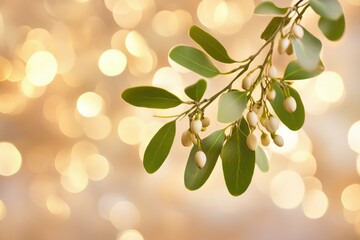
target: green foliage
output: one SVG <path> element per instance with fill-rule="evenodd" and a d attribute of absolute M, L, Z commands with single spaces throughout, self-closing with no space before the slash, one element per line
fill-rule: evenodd
<path fill-rule="evenodd" d="M 197 26 L 192 26 L 190 29 L 189 33 L 190 37 L 202 47 L 211 57 L 220 62 L 225 63 L 235 63 L 236 61 L 231 58 L 228 54 L 226 49 L 225 48 L 218 40 L 208 33 Z"/>
<path fill-rule="evenodd" d="M 300 96 L 296 90 L 288 86 L 285 89 L 289 91 L 289 95 L 293 97 L 295 99 L 297 106 L 296 111 L 292 113 L 290 113 L 284 108 L 283 104 L 285 97 L 284 93 L 279 84 L 277 81 L 272 81 L 272 86 L 276 92 L 276 96 L 274 100 L 270 102 L 275 112 L 278 117 L 284 124 L 286 126 L 290 129 L 294 131 L 298 130 L 303 126 L 305 119 L 305 113 L 303 104 Z"/>
<path fill-rule="evenodd" d="M 178 97 L 164 89 L 156 87 L 146 86 L 136 87 L 127 89 L 122 93 L 121 97 L 128 103 L 135 106 L 139 107 L 152 108 L 163 109 L 172 108 L 177 106 L 183 103 Z"/>
<path fill-rule="evenodd" d="M 172 60 L 184 67 L 202 76 L 210 78 L 216 76 L 220 74 L 220 72 L 205 53 L 200 50 L 190 46 L 177 46 L 170 51 L 169 55 Z"/>
<path fill-rule="evenodd" d="M 321 50 L 322 44 L 319 39 L 315 37 L 305 29 L 304 30 L 304 35 L 302 39 L 297 39 L 296 37 L 292 37 L 291 39 L 293 48 L 296 55 L 299 63 L 301 67 L 309 71 L 312 71 L 318 67 L 320 60 L 320 55 L 319 55 Z"/>
<path fill-rule="evenodd" d="M 235 121 L 241 118 L 247 104 L 247 99 L 246 92 L 236 91 L 232 91 L 225 93 L 221 96 L 219 100 L 218 109 L 217 120 L 222 123 L 227 123 Z"/>
<path fill-rule="evenodd" d="M 197 146 L 193 147 L 188 158 L 184 176 L 185 186 L 190 190 L 195 190 L 201 187 L 207 180 L 214 168 L 221 151 L 225 138 L 224 130 L 218 130 L 213 133 L 201 141 L 201 146 L 207 157 L 207 161 L 204 167 L 200 169 L 196 166 L 194 158 L 195 154 L 198 150 Z"/>
<path fill-rule="evenodd" d="M 254 11 L 255 14 L 272 15 L 283 15 L 287 13 L 288 9 L 289 8 L 281 8 L 275 5 L 273 2 L 266 1 L 264 2 L 260 2 L 256 7 Z"/>
<path fill-rule="evenodd" d="M 283 79 L 286 80 L 300 80 L 312 78 L 317 76 L 323 72 L 325 68 L 322 62 L 320 61 L 318 65 L 314 70 L 310 71 L 307 70 L 302 67 L 297 60 L 293 60 L 295 61 L 291 61 L 286 68 Z"/>
<path fill-rule="evenodd" d="M 248 149 L 246 142 L 246 138 L 249 133 L 249 128 L 247 123 L 243 118 L 240 123 L 240 126 L 236 126 L 234 131 L 230 137 L 226 142 L 222 150 L 221 154 L 223 171 L 226 184 L 228 190 L 233 196 L 238 196 L 245 192 L 249 185 L 251 181 L 254 172 L 255 160 L 255 152 Z"/>
<path fill-rule="evenodd" d="M 207 83 L 204 79 L 200 79 L 194 84 L 189 86 L 184 90 L 187 96 L 193 100 L 199 102 L 202 98 L 205 92 L 207 87 Z"/>
<path fill-rule="evenodd" d="M 224 177 L 228 190 L 232 195 L 237 196 L 245 192 L 251 182 L 253 176 L 255 163 L 263 173 L 269 171 L 269 165 L 267 157 L 264 151 L 258 144 L 257 135 L 262 134 L 269 138 L 263 138 L 264 145 L 268 145 L 267 140 L 271 141 L 270 136 L 279 135 L 271 124 L 279 118 L 282 123 L 293 131 L 299 130 L 303 125 L 305 120 L 305 111 L 300 95 L 291 85 L 291 81 L 309 79 L 317 76 L 323 72 L 325 68 L 320 58 L 320 52 L 322 48 L 322 42 L 307 30 L 305 26 L 301 25 L 307 9 L 313 9 L 319 16 L 318 26 L 327 39 L 334 41 L 339 39 L 343 36 L 345 29 L 345 18 L 338 0 L 299 0 L 291 6 L 284 8 L 280 8 L 270 1 L 260 2 L 255 9 L 255 14 L 275 16 L 269 22 L 260 36 L 265 42 L 254 54 L 245 59 L 238 61 L 231 58 L 225 47 L 214 37 L 203 29 L 197 26 L 192 26 L 189 31 L 190 36 L 203 50 L 188 46 L 177 46 L 170 51 L 169 56 L 176 63 L 204 77 L 209 78 L 226 74 L 234 77 L 226 85 L 217 91 L 210 98 L 203 98 L 207 88 L 207 80 L 201 79 L 184 89 L 185 94 L 193 101 L 184 102 L 172 93 L 158 87 L 143 86 L 126 89 L 120 96 L 128 103 L 138 107 L 154 108 L 161 109 L 172 108 L 182 104 L 189 108 L 176 116 L 161 116 L 174 119 L 162 127 L 154 136 L 145 150 L 144 159 L 144 166 L 147 172 L 152 173 L 159 169 L 169 154 L 176 134 L 176 121 L 188 116 L 189 126 L 182 135 L 181 140 L 184 146 L 193 145 L 187 161 L 184 178 L 185 185 L 188 189 L 193 190 L 200 188 L 207 180 L 214 168 L 219 157 L 221 157 Z M 204 139 L 201 135 L 210 123 L 210 118 L 204 114 L 207 107 L 217 102 L 217 120 L 220 124 L 224 124 L 223 128 L 207 135 Z M 281 65 L 274 62 L 275 49 L 279 49 L 279 54 L 295 55 L 296 59 L 289 62 L 281 79 L 275 66 Z M 213 64 L 212 59 L 235 67 L 223 73 Z M 197 151 L 205 153 L 201 158 L 195 158 Z M 239 86 L 243 87 L 246 91 L 241 90 Z M 258 58 L 262 61 L 253 61 Z M 243 81 L 241 85 L 237 83 Z"/>
<path fill-rule="evenodd" d="M 163 126 L 154 136 L 151 140 L 147 147 L 145 151 L 143 164 L 145 168 L 148 173 L 153 173 L 158 170 L 163 163 L 167 157 L 173 144 L 175 136 L 176 130 L 176 121 L 171 121 Z"/>

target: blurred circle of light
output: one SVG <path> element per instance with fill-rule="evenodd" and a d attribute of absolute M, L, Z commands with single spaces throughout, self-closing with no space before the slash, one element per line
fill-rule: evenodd
<path fill-rule="evenodd" d="M 71 165 L 62 173 L 61 179 L 61 183 L 64 189 L 69 192 L 72 193 L 78 193 L 82 191 L 87 187 L 88 183 L 88 177 L 84 170 L 83 170 Z"/>
<path fill-rule="evenodd" d="M 94 154 L 89 156 L 85 159 L 84 165 L 85 169 L 85 170 L 90 180 L 97 181 L 99 181 L 103 179 L 108 175 L 109 169 L 109 165 L 108 160 L 103 156 L 98 154 Z"/>
<path fill-rule="evenodd" d="M 136 206 L 136 205 L 131 202 L 127 201 L 122 201 L 115 203 L 111 209 L 109 218 L 114 227 L 120 230 L 129 229 L 135 227 L 140 221 L 140 214 Z"/>
<path fill-rule="evenodd" d="M 126 230 L 120 234 L 118 236 L 117 240 L 144 240 L 143 236 L 142 235 L 139 231 L 132 229 L 128 229 L 130 230 Z"/>
<path fill-rule="evenodd" d="M 0 200 L 0 221 L 4 219 L 6 216 L 6 207 L 2 200 Z"/>
<path fill-rule="evenodd" d="M 360 209 L 360 184 L 352 184 L 345 188 L 342 193 L 341 198 L 342 203 L 345 209 L 352 211 L 359 211 Z"/>
<path fill-rule="evenodd" d="M 132 72 L 135 76 L 137 73 L 141 73 L 145 74 L 149 73 L 156 67 L 157 63 L 157 58 L 156 54 L 153 50 L 149 49 L 141 54 L 143 55 L 135 58 L 134 63 L 136 68 L 136 72 Z"/>
<path fill-rule="evenodd" d="M 304 214 L 309 218 L 313 219 L 317 219 L 323 217 L 326 212 L 328 208 L 328 199 L 324 192 L 315 189 L 310 191 L 306 193 L 302 202 L 302 206 Z"/>
<path fill-rule="evenodd" d="M 70 215 L 70 208 L 67 203 L 58 197 L 54 195 L 52 195 L 47 198 L 46 204 L 49 211 L 51 213 L 63 219 L 64 220 L 68 219 Z"/>
<path fill-rule="evenodd" d="M 155 72 L 152 82 L 152 85 L 155 86 L 163 88 L 171 92 L 180 97 L 184 95 L 183 90 L 183 81 L 182 77 L 179 72 L 178 72 L 174 69 L 170 67 L 162 67 Z M 168 80 L 171 79 L 171 81 Z"/>
<path fill-rule="evenodd" d="M 134 145 L 139 144 L 142 140 L 142 134 L 143 130 L 145 127 L 145 123 L 141 118 L 134 116 L 129 116 L 121 120 L 118 126 L 118 134 L 121 140 L 126 143 L 130 145 Z"/>
<path fill-rule="evenodd" d="M 0 56 L 0 82 L 8 79 L 10 76 L 12 72 L 12 65 L 10 61 L 2 56 Z"/>
<path fill-rule="evenodd" d="M 290 157 L 291 161 L 290 166 L 293 165 L 295 166 L 295 169 L 300 175 L 305 176 L 312 176 L 316 173 L 317 167 L 317 163 L 315 158 L 311 152 L 299 150 L 291 154 Z"/>
<path fill-rule="evenodd" d="M 135 56 L 140 57 L 147 51 L 148 47 L 146 40 L 137 32 L 136 31 L 132 31 L 128 33 L 125 39 L 125 45 L 130 54 L 134 55 Z"/>
<path fill-rule="evenodd" d="M 169 37 L 175 35 L 178 31 L 178 25 L 179 25 L 177 16 L 174 12 L 166 10 L 165 10 L 157 12 L 154 16 L 153 16 L 151 24 L 152 27 L 157 34 L 164 37 Z"/>
<path fill-rule="evenodd" d="M 308 177 L 304 177 L 303 179 L 305 187 L 306 192 L 307 191 L 314 190 L 322 190 L 322 185 L 321 181 L 317 178 L 313 176 L 306 176 Z"/>
<path fill-rule="evenodd" d="M 348 143 L 351 149 L 356 152 L 359 153 L 360 153 L 360 121 L 356 121 L 358 122 L 353 123 L 348 132 Z"/>
<path fill-rule="evenodd" d="M 113 13 L 113 17 L 116 23 L 121 27 L 129 29 L 136 27 L 140 22 L 142 18 L 142 11 L 136 8 L 134 8 L 133 4 L 128 4 L 128 0 L 118 0 L 114 5 L 112 11 Z"/>
<path fill-rule="evenodd" d="M 54 79 L 57 73 L 57 68 L 58 68 L 56 59 L 55 58 L 50 52 L 46 51 L 39 51 L 37 52 L 36 52 L 32 55 L 31 56 L 27 62 L 26 67 L 26 75 L 27 77 L 34 86 L 45 86 L 51 83 Z"/>
<path fill-rule="evenodd" d="M 222 24 L 226 21 L 227 16 L 224 14 L 227 14 L 227 6 L 225 2 L 221 0 L 202 0 L 199 4 L 197 10 L 197 15 L 201 23 L 205 26 L 209 28 L 215 28 Z"/>
<path fill-rule="evenodd" d="M 101 96 L 94 92 L 85 92 L 78 98 L 77 103 L 77 109 L 80 114 L 85 117 L 94 117 L 98 115 L 102 110 L 104 104 L 104 100 Z"/>
<path fill-rule="evenodd" d="M 85 135 L 94 140 L 100 140 L 104 139 L 109 136 L 109 135 L 111 131 L 111 122 L 109 118 L 107 116 L 100 114 L 100 115 L 90 118 L 84 119 L 83 124 L 83 128 Z"/>
<path fill-rule="evenodd" d="M 22 158 L 21 154 L 17 148 L 11 143 L 7 142 L 0 142 L 0 175 L 5 176 L 10 176 L 18 172 L 22 164 Z"/>
<path fill-rule="evenodd" d="M 22 80 L 25 76 L 25 68 L 26 68 L 24 64 L 21 60 L 16 59 L 12 61 L 12 70 L 10 76 L 8 78 L 9 81 L 12 82 L 18 82 Z"/>
<path fill-rule="evenodd" d="M 4 95 L 0 95 L 0 112 L 4 114 L 15 115 L 17 115 L 23 112 L 26 107 L 27 101 L 26 97 L 21 94 L 2 94 Z"/>
<path fill-rule="evenodd" d="M 303 199 L 305 192 L 305 188 L 304 183 L 301 177 L 297 172 L 290 170 L 284 170 L 276 175 L 271 181 L 270 190 L 270 194 L 273 202 L 279 207 L 285 209 L 289 209 L 296 208 L 300 204 Z"/>
<path fill-rule="evenodd" d="M 316 92 L 318 96 L 322 101 L 330 103 L 334 103 L 340 101 L 344 94 L 344 87 L 343 80 L 340 75 L 334 72 L 328 71 L 326 71 L 316 78 Z"/>
<path fill-rule="evenodd" d="M 67 137 L 72 138 L 76 138 L 81 137 L 83 133 L 79 121 L 77 121 L 75 114 L 75 109 L 69 108 L 63 108 L 59 111 L 58 122 L 59 128 L 62 134 L 63 134 Z"/>
<path fill-rule="evenodd" d="M 109 49 L 102 53 L 99 59 L 98 64 L 100 71 L 105 75 L 111 77 L 116 76 L 120 74 L 125 70 L 127 63 L 127 59 L 125 55 L 120 51 L 115 49 Z"/>
<path fill-rule="evenodd" d="M 36 98 L 41 97 L 44 93 L 46 89 L 46 87 L 44 86 L 41 87 L 35 86 L 26 78 L 21 82 L 21 89 L 25 96 L 31 98 Z"/>
<path fill-rule="evenodd" d="M 139 156 L 142 161 L 143 159 L 144 153 L 146 148 L 148 144 L 152 138 L 156 133 L 163 125 L 161 122 L 156 121 L 152 121 L 152 122 L 147 123 L 145 127 L 143 129 L 141 134 L 142 138 L 142 140 L 139 147 Z"/>

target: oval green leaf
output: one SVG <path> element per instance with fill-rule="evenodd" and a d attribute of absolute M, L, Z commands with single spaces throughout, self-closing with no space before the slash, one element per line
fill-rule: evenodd
<path fill-rule="evenodd" d="M 302 67 L 308 71 L 312 71 L 316 69 L 318 67 L 320 60 L 320 56 L 319 56 L 321 49 L 322 45 L 320 40 L 315 37 L 304 28 L 304 35 L 302 39 L 298 39 L 293 36 L 291 38 L 292 45 L 295 53 L 297 57 L 299 63 Z"/>
<path fill-rule="evenodd" d="M 328 19 L 323 17 L 320 18 L 318 25 L 320 29 L 325 36 L 327 38 L 332 41 L 334 41 L 338 40 L 343 36 L 345 29 L 345 19 L 343 14 L 339 19 L 335 20 Z"/>
<path fill-rule="evenodd" d="M 279 17 L 274 17 L 269 23 L 261 35 L 261 39 L 268 40 L 272 37 L 279 27 L 281 23 L 283 18 Z"/>
<path fill-rule="evenodd" d="M 244 111 L 246 107 L 247 101 L 247 99 L 246 92 L 236 91 L 232 91 L 224 93 L 220 96 L 218 107 L 217 120 L 222 123 L 229 123 L 237 120 L 241 118 Z"/>
<path fill-rule="evenodd" d="M 284 95 L 279 85 L 276 81 L 272 81 L 272 86 L 276 92 L 276 96 L 274 100 L 270 102 L 276 114 L 280 120 L 281 121 L 290 129 L 294 131 L 298 130 L 303 126 L 305 119 L 305 113 L 303 104 L 301 99 L 300 96 L 296 90 L 290 87 L 288 87 L 290 95 L 294 98 L 297 104 L 297 108 L 296 108 L 295 112 L 291 113 L 287 112 L 283 105 L 284 99 Z"/>
<path fill-rule="evenodd" d="M 208 33 L 202 29 L 197 26 L 192 26 L 190 29 L 189 34 L 192 39 L 196 42 L 214 59 L 223 63 L 235 63 L 236 61 L 231 58 L 228 54 L 225 48 L 218 40 Z"/>
<path fill-rule="evenodd" d="M 220 72 L 211 61 L 205 53 L 200 50 L 190 46 L 177 46 L 170 51 L 169 55 L 172 60 L 184 67 L 202 76 L 210 78 L 216 76 L 220 74 Z"/>
<path fill-rule="evenodd" d="M 289 63 L 285 71 L 283 79 L 286 80 L 300 80 L 312 78 L 317 76 L 324 71 L 325 68 L 322 62 L 320 61 L 316 69 L 309 71 L 305 69 L 301 66 L 297 60 L 294 60 Z"/>
<path fill-rule="evenodd" d="M 256 164 L 262 172 L 268 172 L 269 170 L 269 164 L 267 156 L 263 149 L 261 147 L 257 147 L 256 151 L 255 152 L 255 158 Z"/>
<path fill-rule="evenodd" d="M 265 1 L 266 2 L 262 2 L 257 5 L 254 11 L 255 14 L 268 15 L 283 15 L 287 13 L 288 9 L 289 8 L 281 8 L 275 5 L 273 2 Z"/>
<path fill-rule="evenodd" d="M 240 124 L 240 128 L 236 128 L 235 132 L 233 132 L 230 138 L 226 142 L 222 150 L 221 154 L 223 171 L 226 184 L 228 191 L 234 196 L 238 196 L 245 192 L 251 182 L 254 171 L 255 161 L 255 152 L 248 149 L 246 143 L 246 139 L 249 133 L 249 128 L 246 121 L 242 119 Z"/>
<path fill-rule="evenodd" d="M 202 98 L 205 92 L 207 87 L 207 82 L 203 79 L 201 79 L 196 82 L 196 83 L 185 88 L 185 90 L 184 90 L 187 96 L 193 100 L 199 102 Z"/>
<path fill-rule="evenodd" d="M 195 154 L 198 150 L 196 145 L 193 147 L 188 158 L 184 176 L 185 186 L 190 190 L 195 190 L 201 187 L 207 180 L 214 168 L 221 151 L 225 138 L 224 130 L 218 130 L 213 133 L 201 141 L 201 145 L 202 149 L 206 155 L 207 159 L 205 166 L 200 170 L 195 164 Z"/>
<path fill-rule="evenodd" d="M 340 18 L 343 14 L 343 12 L 340 3 L 336 0 L 309 0 L 310 5 L 313 10 L 322 17 L 327 19 L 336 20 Z"/>
<path fill-rule="evenodd" d="M 154 136 L 151 140 L 146 149 L 144 155 L 144 159 L 143 163 L 144 167 L 148 173 L 153 173 L 158 170 L 168 156 L 174 140 L 176 131 L 176 123 L 177 122 L 173 121 L 166 124 L 161 128 L 159 130 Z"/>
<path fill-rule="evenodd" d="M 126 89 L 121 95 L 122 99 L 128 103 L 135 106 L 140 107 L 152 108 L 163 109 L 172 108 L 177 106 L 183 103 L 178 97 L 171 93 L 161 88 L 148 86 L 142 86 Z"/>

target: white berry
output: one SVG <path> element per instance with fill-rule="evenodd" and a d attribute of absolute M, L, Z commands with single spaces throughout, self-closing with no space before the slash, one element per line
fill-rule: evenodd
<path fill-rule="evenodd" d="M 274 89 L 270 89 L 272 90 L 269 90 L 266 96 L 267 100 L 272 101 L 275 99 L 276 95 L 276 91 Z"/>
<path fill-rule="evenodd" d="M 256 136 L 252 133 L 250 133 L 247 137 L 246 142 L 247 146 L 251 151 L 255 151 L 257 147 L 257 145 L 258 145 Z"/>
<path fill-rule="evenodd" d="M 181 142 L 183 146 L 187 147 L 191 146 L 193 142 L 192 143 L 191 132 L 190 134 L 189 130 L 185 130 L 187 131 L 184 131 L 181 137 Z"/>
<path fill-rule="evenodd" d="M 262 133 L 261 138 L 261 142 L 263 146 L 268 146 L 270 144 L 270 140 L 271 140 L 269 135 L 265 133 Z"/>
<path fill-rule="evenodd" d="M 245 77 L 242 82 L 242 88 L 245 90 L 249 90 L 251 87 L 253 83 L 253 80 L 251 76 L 249 75 Z"/>
<path fill-rule="evenodd" d="M 273 116 L 269 118 L 265 123 L 265 128 L 271 133 L 275 133 L 277 130 L 279 126 L 279 119 L 275 117 L 273 117 Z"/>
<path fill-rule="evenodd" d="M 278 50 L 280 54 L 284 54 L 286 52 L 290 45 L 290 40 L 287 38 L 281 38 L 279 42 L 278 49 Z"/>
<path fill-rule="evenodd" d="M 209 126 L 210 124 L 210 119 L 208 117 L 204 117 L 201 121 L 202 123 L 202 127 L 205 128 Z"/>
<path fill-rule="evenodd" d="M 198 168 L 201 169 L 205 166 L 206 162 L 207 159 L 205 154 L 204 152 L 200 150 L 195 153 L 195 163 Z"/>
<path fill-rule="evenodd" d="M 276 134 L 276 135 L 273 136 L 273 140 L 276 145 L 280 147 L 282 147 L 284 145 L 284 141 L 282 137 L 281 136 Z"/>
<path fill-rule="evenodd" d="M 200 119 L 194 119 L 196 120 L 192 120 L 190 125 L 190 129 L 192 133 L 197 134 L 201 132 L 202 127 L 202 123 Z"/>
<path fill-rule="evenodd" d="M 276 78 L 278 76 L 278 72 L 276 67 L 272 65 L 271 65 L 269 69 L 268 70 L 268 76 L 271 78 Z"/>
<path fill-rule="evenodd" d="M 247 114 L 246 118 L 248 122 L 251 127 L 256 127 L 256 126 L 258 122 L 258 118 L 256 113 L 252 111 L 249 111 Z"/>
<path fill-rule="evenodd" d="M 304 35 L 304 31 L 302 27 L 300 25 L 296 24 L 295 24 L 292 29 L 292 32 L 295 37 L 299 39 L 302 39 Z"/>
<path fill-rule="evenodd" d="M 288 97 L 284 100 L 283 105 L 287 112 L 288 111 L 290 113 L 294 112 L 296 110 L 297 106 L 297 104 L 295 100 L 291 95 L 290 97 Z"/>

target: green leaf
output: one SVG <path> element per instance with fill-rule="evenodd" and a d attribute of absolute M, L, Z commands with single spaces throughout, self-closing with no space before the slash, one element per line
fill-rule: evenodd
<path fill-rule="evenodd" d="M 124 91 L 121 96 L 126 102 L 132 105 L 139 107 L 154 108 L 163 109 L 172 108 L 177 106 L 183 103 L 183 101 L 173 94 L 161 88 L 149 86 L 141 86 L 139 87 L 129 88 Z"/>
<path fill-rule="evenodd" d="M 321 49 L 322 45 L 320 40 L 315 37 L 304 28 L 304 35 L 302 39 L 298 39 L 293 36 L 291 38 L 293 48 L 296 55 L 299 63 L 302 67 L 303 68 L 309 71 L 312 71 L 318 67 L 320 60 L 320 56 L 319 56 Z"/>
<path fill-rule="evenodd" d="M 312 78 L 317 76 L 324 71 L 325 68 L 322 62 L 320 61 L 316 69 L 309 71 L 303 68 L 302 67 L 297 60 L 294 60 L 289 63 L 285 71 L 283 79 L 286 80 L 300 80 L 305 79 Z"/>
<path fill-rule="evenodd" d="M 207 137 L 201 141 L 202 151 L 206 154 L 207 160 L 205 166 L 200 170 L 195 164 L 195 154 L 198 150 L 196 145 L 193 147 L 190 153 L 186 167 L 185 172 L 184 181 L 185 179 L 185 186 L 190 190 L 195 190 L 201 187 L 207 180 L 214 168 L 221 151 L 225 138 L 224 130 L 218 130 Z"/>
<path fill-rule="evenodd" d="M 336 0 L 309 0 L 310 5 L 313 10 L 322 17 L 327 19 L 336 20 L 340 18 L 343 14 L 343 12 L 340 3 Z"/>
<path fill-rule="evenodd" d="M 281 8 L 275 5 L 273 2 L 265 1 L 266 2 L 262 2 L 257 5 L 254 11 L 255 14 L 273 15 L 283 15 L 287 13 L 288 9 L 289 8 Z"/>
<path fill-rule="evenodd" d="M 267 156 L 263 149 L 261 147 L 257 147 L 257 148 L 255 152 L 256 159 L 255 157 L 256 163 L 257 165 L 262 172 L 268 172 L 269 170 L 269 165 Z"/>
<path fill-rule="evenodd" d="M 238 196 L 245 192 L 251 182 L 254 171 L 255 161 L 255 152 L 248 149 L 246 143 L 246 139 L 249 133 L 249 128 L 246 121 L 242 118 L 240 125 L 240 129 L 238 126 L 231 136 L 226 142 L 222 150 L 221 156 L 222 160 L 222 164 L 225 181 L 229 192 L 233 195 Z"/>
<path fill-rule="evenodd" d="M 266 41 L 270 39 L 277 30 L 282 21 L 282 18 L 280 17 L 274 17 L 267 26 L 261 35 L 261 39 L 267 40 Z"/>
<path fill-rule="evenodd" d="M 218 107 L 217 120 L 222 123 L 227 123 L 235 121 L 241 118 L 244 111 L 246 107 L 247 101 L 247 99 L 246 92 L 235 91 L 231 91 L 225 93 L 220 96 Z"/>
<path fill-rule="evenodd" d="M 192 26 L 190 29 L 189 34 L 192 39 L 196 42 L 214 59 L 223 63 L 235 63 L 236 61 L 231 58 L 228 54 L 225 48 L 218 40 L 208 33 L 202 29 L 196 26 Z"/>
<path fill-rule="evenodd" d="M 345 19 L 343 14 L 339 19 L 335 20 L 328 19 L 323 17 L 320 18 L 318 25 L 323 34 L 330 40 L 334 41 L 339 40 L 342 36 L 345 30 Z"/>
<path fill-rule="evenodd" d="M 169 153 L 173 143 L 176 131 L 176 121 L 171 121 L 163 126 L 154 136 L 151 140 L 146 149 L 144 155 L 144 159 L 143 164 L 145 168 L 148 173 L 153 173 L 158 170 L 163 163 L 167 157 Z"/>
<path fill-rule="evenodd" d="M 196 82 L 196 83 L 185 88 L 185 90 L 184 90 L 187 96 L 193 100 L 199 102 L 203 96 L 205 92 L 207 87 L 207 83 L 205 80 L 201 79 L 200 80 Z"/>
<path fill-rule="evenodd" d="M 297 104 L 297 108 L 296 108 L 295 112 L 291 113 L 287 112 L 283 105 L 284 100 L 285 98 L 280 86 L 276 81 L 272 81 L 272 86 L 276 92 L 276 96 L 274 100 L 270 102 L 276 114 L 280 120 L 281 121 L 290 129 L 294 131 L 298 130 L 303 126 L 305 119 L 305 113 L 303 104 L 301 99 L 300 96 L 296 90 L 290 87 L 286 87 L 289 89 L 290 96 L 292 96 L 295 100 Z"/>
<path fill-rule="evenodd" d="M 177 46 L 170 51 L 169 55 L 171 59 L 182 66 L 187 68 L 192 71 L 202 76 L 210 78 L 219 75 L 220 73 L 219 71 L 211 61 L 205 53 L 198 49 L 194 48 L 190 46 Z"/>

